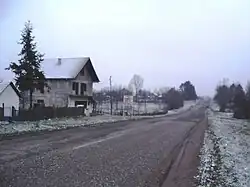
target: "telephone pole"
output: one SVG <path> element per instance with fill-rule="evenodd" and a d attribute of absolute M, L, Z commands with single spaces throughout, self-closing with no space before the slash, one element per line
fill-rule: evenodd
<path fill-rule="evenodd" d="M 112 115 L 113 106 L 112 93 L 112 77 L 111 75 L 109 79 L 110 87 L 110 110 L 111 108 L 110 113 Z"/>

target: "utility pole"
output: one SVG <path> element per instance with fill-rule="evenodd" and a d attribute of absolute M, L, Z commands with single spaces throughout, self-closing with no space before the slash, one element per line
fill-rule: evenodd
<path fill-rule="evenodd" d="M 112 115 L 113 106 L 113 102 L 112 98 L 113 100 L 112 96 L 112 92 L 111 94 L 112 90 L 112 77 L 111 75 L 109 79 L 110 85 L 110 110 L 111 108 L 110 113 Z"/>

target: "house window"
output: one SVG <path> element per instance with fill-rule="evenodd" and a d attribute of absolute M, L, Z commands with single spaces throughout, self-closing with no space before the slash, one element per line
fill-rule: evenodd
<path fill-rule="evenodd" d="M 81 95 L 84 95 L 84 92 L 87 90 L 86 85 L 85 83 L 81 83 Z"/>
<path fill-rule="evenodd" d="M 77 96 L 79 92 L 79 83 L 75 83 L 75 92 Z"/>
<path fill-rule="evenodd" d="M 72 86 L 72 90 L 74 90 L 76 95 L 80 94 L 79 93 L 79 83 L 77 82 L 73 82 Z"/>
<path fill-rule="evenodd" d="M 72 90 L 74 90 L 75 92 L 76 88 L 76 82 L 73 82 L 72 86 Z"/>

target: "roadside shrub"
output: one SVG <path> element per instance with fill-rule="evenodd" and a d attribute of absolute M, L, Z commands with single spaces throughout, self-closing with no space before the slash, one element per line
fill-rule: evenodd
<path fill-rule="evenodd" d="M 168 106 L 168 110 L 179 109 L 177 108 L 183 107 L 184 103 L 184 99 L 180 91 L 176 90 L 175 88 L 171 88 L 165 95 L 164 97 L 165 101 L 166 102 Z"/>
<path fill-rule="evenodd" d="M 220 112 L 231 111 L 233 111 L 234 115 L 233 114 L 234 118 L 241 119 L 249 119 L 250 117 L 250 83 L 249 83 L 245 92 L 241 84 L 235 84 L 233 83 L 230 87 L 225 84 L 217 86 L 216 90 L 216 94 L 214 98 L 215 102 L 216 101 L 220 108 Z"/>

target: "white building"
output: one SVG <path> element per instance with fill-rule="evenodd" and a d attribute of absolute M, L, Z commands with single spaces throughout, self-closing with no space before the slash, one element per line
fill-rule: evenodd
<path fill-rule="evenodd" d="M 17 90 L 15 86 L 12 82 L 7 82 L 9 83 L 0 83 L 0 107 L 4 107 L 4 116 L 12 116 L 12 107 L 16 108 L 15 109 L 15 110 L 19 110 L 19 106 L 20 94 L 18 90 Z"/>
<path fill-rule="evenodd" d="M 52 106 L 57 107 L 74 107 L 79 105 L 83 105 L 87 108 L 93 100 L 93 83 L 100 81 L 96 73 L 91 61 L 89 57 L 83 57 L 81 58 L 63 58 L 45 59 L 41 64 L 41 68 L 43 71 L 49 88 L 46 88 L 42 94 L 38 89 L 33 94 L 33 104 L 36 105 Z M 29 108 L 29 92 L 23 94 L 23 98 L 22 107 Z"/>

